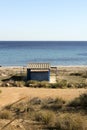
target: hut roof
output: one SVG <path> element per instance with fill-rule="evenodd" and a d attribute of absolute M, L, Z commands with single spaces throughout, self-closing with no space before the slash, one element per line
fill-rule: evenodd
<path fill-rule="evenodd" d="M 50 64 L 48 63 L 29 63 L 28 68 L 31 69 L 50 69 Z"/>

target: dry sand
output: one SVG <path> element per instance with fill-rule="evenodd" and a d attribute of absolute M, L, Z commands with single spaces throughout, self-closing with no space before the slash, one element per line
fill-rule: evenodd
<path fill-rule="evenodd" d="M 11 104 L 25 97 L 24 101 L 26 99 L 30 99 L 34 97 L 47 98 L 49 97 L 54 98 L 58 97 L 63 99 L 67 101 L 73 100 L 75 98 L 84 93 L 87 93 L 87 89 L 81 88 L 83 89 L 53 89 L 39 88 L 35 88 L 19 87 L 0 87 L 1 92 L 0 95 L 0 109 L 2 110 L 3 107 L 9 104 Z M 59 66 L 58 69 L 58 80 L 59 78 L 61 79 L 65 79 L 65 78 L 67 79 L 67 75 L 71 74 L 69 73 L 74 73 L 75 71 L 75 73 L 79 71 L 80 72 L 85 72 L 87 71 L 87 67 L 85 66 Z M 15 74 L 22 73 L 24 70 L 26 74 L 26 68 L 20 67 L 0 67 L 0 80 L 5 79 L 3 78 L 7 78 Z M 24 129 L 23 124 L 19 122 L 21 121 L 19 120 L 14 121 L 16 122 L 12 122 L 11 126 L 10 126 L 4 129 L 10 130 L 8 129 L 11 129 L 9 128 L 18 130 L 20 129 Z M 8 120 L 0 120 L 0 128 L 2 127 L 10 121 Z M 51 75 L 53 76 L 51 77 L 54 83 L 55 81 L 55 75 Z M 68 78 L 70 79 L 71 77 L 70 75 Z M 77 80 L 77 77 L 75 77 L 75 80 Z"/>
<path fill-rule="evenodd" d="M 10 88 L 3 87 L 5 88 L 1 87 L 0 90 L 3 92 L 1 93 L 0 94 L 0 106 L 4 106 L 15 102 L 20 99 L 24 97 L 29 98 L 38 97 L 43 98 L 50 97 L 54 98 L 58 97 L 63 98 L 63 99 L 68 101 L 74 99 L 74 98 L 79 96 L 79 95 L 83 93 L 87 93 L 87 89 L 53 89 L 37 88 L 25 88 L 27 87 L 20 88 L 8 87 Z"/>
<path fill-rule="evenodd" d="M 64 99 L 65 100 L 71 100 L 76 97 L 77 97 L 81 94 L 85 92 L 87 93 L 87 89 L 53 89 L 37 88 L 28 88 L 24 87 L 22 88 L 6 87 L 1 87 L 0 90 L 3 92 L 1 93 L 0 94 L 0 106 L 3 106 L 14 102 L 23 97 L 29 97 L 27 98 L 38 97 L 43 98 L 50 97 L 54 98 L 56 97 L 60 97 Z M 68 74 L 74 72 L 72 73 L 77 72 L 83 72 L 81 71 L 86 72 L 87 70 L 87 66 L 58 66 L 57 71 L 58 69 L 58 79 L 63 78 L 67 78 L 67 75 Z M 26 66 L 25 68 L 16 66 L 14 67 L 0 67 L 0 79 L 9 77 L 10 75 L 18 73 L 22 73 L 23 71 L 26 72 Z M 71 79 L 71 77 L 70 77 L 67 79 Z M 75 79 L 76 81 L 76 76 Z"/>

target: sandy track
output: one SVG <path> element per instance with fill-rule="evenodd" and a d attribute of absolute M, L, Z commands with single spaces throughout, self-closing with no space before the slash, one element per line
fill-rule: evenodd
<path fill-rule="evenodd" d="M 48 97 L 53 97 L 51 98 L 59 97 L 63 98 L 65 100 L 71 100 L 83 93 L 87 93 L 87 89 L 53 89 L 37 88 L 25 88 L 27 87 L 19 88 L 13 88 L 9 87 L 9 88 L 4 87 L 3 89 L 1 86 L 0 91 L 1 89 L 2 93 L 0 93 L 0 106 L 4 106 L 8 104 L 10 104 L 24 97 L 32 98 L 35 97 L 45 98 Z"/>

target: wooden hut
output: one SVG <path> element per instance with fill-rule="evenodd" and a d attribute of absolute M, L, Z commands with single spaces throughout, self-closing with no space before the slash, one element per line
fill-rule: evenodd
<path fill-rule="evenodd" d="M 27 80 L 31 80 L 44 81 L 50 81 L 50 64 L 48 63 L 29 63 L 29 64 L 27 68 Z"/>

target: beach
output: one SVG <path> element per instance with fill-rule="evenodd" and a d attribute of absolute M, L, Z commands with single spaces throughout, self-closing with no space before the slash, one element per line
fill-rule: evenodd
<path fill-rule="evenodd" d="M 61 118 L 64 121 L 66 121 L 65 117 L 67 116 L 69 120 L 68 119 L 69 124 L 70 124 L 77 126 L 75 123 L 73 124 L 72 123 L 73 120 L 78 123 L 78 127 L 79 126 L 83 127 L 87 130 L 87 117 L 85 113 L 86 107 L 82 108 L 78 106 L 78 97 L 80 102 L 82 96 L 83 100 L 82 98 L 81 106 L 86 100 L 85 95 L 87 95 L 87 75 L 86 70 L 87 72 L 87 67 L 85 66 L 56 66 L 51 68 L 50 78 L 55 78 L 56 76 L 57 83 L 48 83 L 51 84 L 55 84 L 53 85 L 57 87 L 56 88 L 52 88 L 46 87 L 39 88 L 38 85 L 41 82 L 34 82 L 37 83 L 36 87 L 31 86 L 31 87 L 24 85 L 24 83 L 29 82 L 24 79 L 26 79 L 27 71 L 27 67 L 19 66 L 9 66 L 7 67 L 0 67 L 0 111 L 1 109 L 0 116 L 0 129 L 4 129 L 9 130 L 11 127 L 11 130 L 15 129 L 18 130 L 24 130 L 26 127 L 26 130 L 30 129 L 33 130 L 37 129 L 41 129 L 45 127 L 46 126 L 39 122 L 37 117 L 43 113 L 43 117 L 46 116 L 50 123 L 49 116 L 50 114 L 50 119 L 52 119 L 52 124 L 56 125 L 55 124 L 54 116 L 55 117 L 56 121 L 59 116 L 58 122 Z M 73 106 L 73 101 L 75 102 L 75 106 Z M 22 79 L 20 80 L 19 76 L 20 77 L 21 75 Z M 58 87 L 59 83 L 62 86 Z M 70 103 L 72 103 L 72 106 L 69 106 Z M 82 122 L 80 123 L 79 123 L 79 119 Z M 67 81 L 67 87 L 66 84 L 65 84 Z M 84 105 L 86 106 L 86 102 Z M 61 125 L 65 122 L 61 123 Z M 85 124 L 81 124 L 81 123 L 83 123 Z"/>
<path fill-rule="evenodd" d="M 55 1 L 51 0 L 27 0 L 23 1 L 17 0 L 13 1 L 9 0 L 2 0 L 0 3 L 0 13 L 1 11 L 0 20 L 0 130 L 87 130 L 87 10 L 87 1 L 85 0 L 74 1 L 64 0 L 60 1 L 56 0 Z"/>
<path fill-rule="evenodd" d="M 22 98 L 25 98 L 25 100 L 35 98 L 33 97 L 43 98 L 41 99 L 46 98 L 61 98 L 66 101 L 69 101 L 74 99 L 75 98 L 80 96 L 81 94 L 86 93 L 87 93 L 87 89 L 81 88 L 83 89 L 53 89 L 37 88 L 27 88 L 25 87 L 21 88 L 7 87 L 9 88 L 5 87 L 1 87 L 0 89 L 2 92 L 0 95 L 0 107 L 2 107 L 13 103 L 17 101 Z"/>
<path fill-rule="evenodd" d="M 59 88 L 55 89 L 39 88 L 32 88 L 28 87 L 30 88 L 24 86 L 14 87 L 15 86 L 10 87 L 8 86 L 4 86 L 4 87 L 0 85 L 1 86 L 0 88 L 1 92 L 0 97 L 0 106 L 6 105 L 16 101 L 17 100 L 24 97 L 32 98 L 33 97 L 37 97 L 39 96 L 40 98 L 51 97 L 58 97 L 62 98 L 66 100 L 71 100 L 76 97 L 77 97 L 81 94 L 83 93 L 87 93 L 87 89 L 83 87 L 84 88 L 73 88 L 57 89 Z M 87 79 L 82 77 L 82 76 L 79 75 L 81 74 L 85 74 L 87 70 L 87 66 L 57 66 L 57 72 L 58 70 L 57 76 L 57 80 L 67 80 L 68 82 L 77 83 L 83 82 L 87 82 Z M 22 67 L 18 66 L 12 66 L 8 67 L 0 67 L 0 80 L 4 79 L 8 79 L 14 75 L 21 74 L 21 75 L 25 73 L 25 77 L 26 76 L 27 68 Z M 55 71 L 52 70 L 51 75 L 55 77 Z"/>

